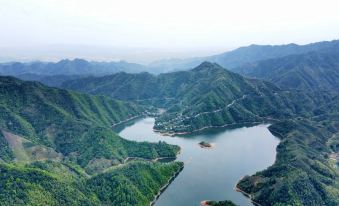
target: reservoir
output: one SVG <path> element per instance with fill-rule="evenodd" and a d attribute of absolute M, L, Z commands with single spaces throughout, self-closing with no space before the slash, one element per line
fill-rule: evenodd
<path fill-rule="evenodd" d="M 267 130 L 268 125 L 264 124 L 253 126 L 245 126 L 237 128 L 228 128 L 208 130 L 200 134 L 195 134 L 177 137 L 161 136 L 163 135 L 153 132 L 154 118 L 145 118 L 132 121 L 127 124 L 118 126 L 115 129 L 121 137 L 129 140 L 155 142 L 162 141 L 180 146 L 181 152 L 176 160 L 184 162 L 184 169 L 161 195 L 155 205 L 158 206 L 171 206 L 175 205 L 192 206 L 199 206 L 202 200 L 231 200 L 236 204 L 242 206 L 249 206 L 253 205 L 248 198 L 239 192 L 235 191 L 235 186 L 239 179 L 246 175 L 251 175 L 266 168 L 274 163 L 276 154 L 276 147 L 280 141 Z M 203 141 L 213 144 L 213 148 L 203 148 L 198 144 Z"/>

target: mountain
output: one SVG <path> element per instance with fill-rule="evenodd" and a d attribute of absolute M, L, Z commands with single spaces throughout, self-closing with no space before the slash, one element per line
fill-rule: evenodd
<path fill-rule="evenodd" d="M 279 205 L 306 205 L 311 206 L 322 205 L 333 206 L 338 205 L 339 201 L 338 196 L 339 192 L 338 175 L 338 161 L 337 163 L 339 132 L 339 118 L 338 113 L 330 115 L 325 115 L 308 119 L 296 119 L 283 121 L 270 126 L 269 129 L 273 134 L 279 137 L 281 141 L 277 148 L 277 155 L 275 163 L 264 171 L 258 172 L 251 176 L 244 177 L 237 185 L 237 189 L 250 197 L 252 201 L 264 206 Z M 336 101 L 338 111 L 338 105 L 339 101 Z"/>
<path fill-rule="evenodd" d="M 139 143 L 123 139 L 112 131 L 111 125 L 143 114 L 144 108 L 131 103 L 122 102 L 101 96 L 91 96 L 54 88 L 47 87 L 37 82 L 25 82 L 12 77 L 0 77 L 0 202 L 9 205 L 139 205 L 149 205 L 161 188 L 182 169 L 182 162 L 160 163 L 150 161 L 158 157 L 175 157 L 180 148 L 162 142 L 156 143 Z"/>
<path fill-rule="evenodd" d="M 302 54 L 286 56 L 284 57 L 260 61 L 250 64 L 245 65 L 233 70 L 246 76 L 262 79 L 273 82 L 277 85 L 283 88 L 306 90 L 339 90 L 339 46 L 337 49 L 324 52 L 311 52 Z"/>
<path fill-rule="evenodd" d="M 42 83 L 47 86 L 56 87 L 62 86 L 61 85 L 62 83 L 66 81 L 75 79 L 79 78 L 83 78 L 87 76 L 85 74 L 84 76 L 78 75 L 42 75 L 30 73 L 22 73 L 24 74 L 13 75 L 17 78 L 28 81 L 37 81 Z"/>
<path fill-rule="evenodd" d="M 188 70 L 197 66 L 204 61 L 208 61 L 212 62 L 217 63 L 223 67 L 232 70 L 245 64 L 256 62 L 262 60 L 281 57 L 290 55 L 295 54 L 300 54 L 315 51 L 329 50 L 333 48 L 339 48 L 339 40 L 334 40 L 332 41 L 326 41 L 314 43 L 303 45 L 292 44 L 280 45 L 255 45 L 255 44 L 248 46 L 239 48 L 231 51 L 216 55 L 204 57 L 191 58 L 187 59 L 176 59 L 160 60 L 152 63 L 148 65 L 149 68 L 166 72 L 180 70 Z"/>
<path fill-rule="evenodd" d="M 339 128 L 338 120 L 339 110 L 339 98 L 338 93 L 334 91 L 283 90 L 269 82 L 256 79 L 250 79 L 229 71 L 214 63 L 205 62 L 191 70 L 161 74 L 157 76 L 146 73 L 136 74 L 120 73 L 103 77 L 92 77 L 67 81 L 63 86 L 67 88 L 93 94 L 100 94 L 126 100 L 132 100 L 141 104 L 152 105 L 165 108 L 166 111 L 156 118 L 154 129 L 160 132 L 168 134 L 182 134 L 200 131 L 209 128 L 235 125 L 256 124 L 263 122 L 271 122 L 270 132 L 282 140 L 277 148 L 277 160 L 272 166 L 251 176 L 244 177 L 237 183 L 237 190 L 242 192 L 257 204 L 266 206 L 277 205 L 338 205 L 338 181 L 337 164 Z M 207 205 L 232 205 L 232 203 L 225 201 L 218 202 L 208 201 Z"/>
<path fill-rule="evenodd" d="M 118 99 L 135 101 L 141 104 L 151 104 L 154 106 L 166 108 L 166 112 L 156 118 L 155 129 L 161 132 L 168 133 L 184 133 L 196 131 L 212 127 L 216 127 L 244 123 L 258 122 L 270 119 L 288 117 L 292 116 L 296 114 L 305 115 L 316 109 L 316 106 L 333 98 L 331 94 L 326 92 L 318 93 L 307 93 L 295 91 L 288 91 L 282 90 L 271 83 L 259 80 L 245 78 L 238 74 L 228 71 L 216 64 L 205 62 L 190 71 L 184 71 L 162 74 L 155 76 L 147 73 L 133 74 L 120 73 L 109 76 L 101 77 L 91 77 L 67 81 L 62 85 L 64 88 L 71 89 L 91 94 L 107 95 Z"/>
<path fill-rule="evenodd" d="M 105 75 L 123 71 L 132 73 L 146 70 L 144 66 L 138 64 L 130 63 L 124 61 L 116 62 L 98 62 L 92 61 L 90 62 L 83 59 L 78 59 L 70 60 L 66 59 L 55 63 L 53 62 L 40 62 L 22 63 L 18 62 L 8 63 L 4 63 L 0 64 L 0 74 L 5 75 L 11 75 L 15 76 L 27 73 L 41 75 L 46 75 L 50 76 L 55 75 Z"/>
<path fill-rule="evenodd" d="M 302 45 L 293 44 L 279 45 L 257 45 L 253 44 L 248 46 L 238 48 L 234 50 L 211 56 L 182 59 L 168 59 L 155 61 L 147 65 L 136 64 L 123 61 L 115 62 L 105 62 L 87 61 L 79 58 L 72 60 L 65 59 L 55 63 L 53 62 L 33 62 L 27 63 L 13 62 L 0 64 L 0 74 L 15 76 L 19 78 L 23 77 L 24 79 L 42 81 L 46 82 L 53 86 L 61 84 L 62 82 L 55 83 L 51 79 L 52 85 L 42 77 L 47 76 L 59 76 L 58 79 L 63 75 L 68 76 L 88 76 L 92 75 L 96 76 L 100 76 L 112 74 L 120 72 L 134 73 L 145 72 L 149 72 L 153 74 L 157 74 L 191 69 L 199 65 L 205 61 L 213 62 L 218 64 L 225 68 L 232 70 L 246 64 L 250 64 L 258 61 L 282 57 L 292 55 L 302 54 L 314 51 L 326 51 L 339 48 L 339 40 L 335 40 L 331 41 L 326 41 Z M 40 75 L 41 77 L 35 77 L 35 79 L 28 79 L 33 75 Z"/>

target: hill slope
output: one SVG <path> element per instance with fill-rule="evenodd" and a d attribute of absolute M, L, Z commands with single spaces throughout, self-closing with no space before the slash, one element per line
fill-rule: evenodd
<path fill-rule="evenodd" d="M 252 200 L 264 206 L 277 205 L 307 205 L 312 206 L 321 205 L 334 206 L 339 204 L 338 163 L 335 157 L 338 153 L 338 149 L 335 149 L 335 144 L 331 144 L 332 141 L 338 141 L 339 131 L 338 112 L 334 115 L 325 116 L 308 119 L 297 119 L 284 121 L 274 124 L 269 127 L 270 131 L 281 139 L 281 143 L 277 146 L 277 159 L 273 166 L 252 176 L 246 176 L 237 184 L 237 188 L 251 196 Z"/>
<path fill-rule="evenodd" d="M 182 168 L 182 164 L 177 162 L 166 164 L 155 163 L 147 161 L 125 163 L 127 157 L 136 157 L 152 160 L 158 157 L 175 157 L 180 148 L 161 142 L 154 144 L 144 142 L 139 143 L 122 139 L 111 130 L 111 125 L 142 113 L 143 109 L 133 104 L 114 100 L 101 96 L 91 96 L 44 86 L 35 82 L 26 82 L 10 77 L 0 77 L 0 180 L 0 202 L 9 205 L 34 205 L 38 204 L 53 205 L 104 205 L 108 204 L 121 205 L 149 205 L 162 186 L 176 173 Z M 101 190 L 106 187 L 119 188 L 119 190 L 107 191 L 104 194 Z"/>

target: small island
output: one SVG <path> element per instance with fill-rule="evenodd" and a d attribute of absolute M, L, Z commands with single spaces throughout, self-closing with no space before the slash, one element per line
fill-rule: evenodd
<path fill-rule="evenodd" d="M 220 202 L 214 201 L 210 201 L 204 200 L 206 201 L 203 201 L 199 204 L 202 206 L 236 206 L 233 202 L 229 201 L 225 200 L 227 201 L 218 201 Z"/>
<path fill-rule="evenodd" d="M 200 147 L 205 148 L 212 148 L 213 145 L 210 143 L 203 141 L 199 143 Z"/>

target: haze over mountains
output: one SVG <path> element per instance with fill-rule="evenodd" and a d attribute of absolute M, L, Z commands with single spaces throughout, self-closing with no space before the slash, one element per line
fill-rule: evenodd
<path fill-rule="evenodd" d="M 252 45 L 245 47 L 241 47 L 237 49 L 217 55 L 206 57 L 200 57 L 185 59 L 179 59 L 161 60 L 145 65 L 130 63 L 122 61 L 118 62 L 99 62 L 87 61 L 83 59 L 63 60 L 55 63 L 51 62 L 42 62 L 22 63 L 18 62 L 4 63 L 0 64 L 0 74 L 5 75 L 12 75 L 25 80 L 36 80 L 52 86 L 58 86 L 64 81 L 86 76 L 100 76 L 107 75 L 119 72 L 135 73 L 144 72 L 149 72 L 155 74 L 163 73 L 167 72 L 192 69 L 205 61 L 215 62 L 227 69 L 247 75 L 251 77 L 258 77 L 274 81 L 273 76 L 272 79 L 255 74 L 249 70 L 264 70 L 262 61 L 270 59 L 271 62 L 282 62 L 278 65 L 285 64 L 285 67 L 289 67 L 288 61 L 293 61 L 301 69 L 302 65 L 308 67 L 306 72 L 314 71 L 319 73 L 319 64 L 324 65 L 322 61 L 326 61 L 324 55 L 336 55 L 339 50 L 339 40 L 334 40 L 302 45 L 291 44 L 274 46 L 266 45 Z M 310 52 L 321 52 L 322 58 L 314 59 L 311 61 L 319 61 L 314 65 L 304 65 L 299 61 L 303 60 L 292 56 L 309 53 Z M 332 57 L 332 64 L 335 64 L 336 59 Z M 255 64 L 257 69 L 252 68 Z M 283 61 L 278 59 L 284 57 Z M 281 68 L 279 71 L 275 73 L 281 73 Z M 317 78 L 322 78 L 325 74 Z M 336 65 L 327 65 L 330 67 Z M 334 79 L 328 81 L 334 81 Z"/>
<path fill-rule="evenodd" d="M 338 49 L 339 45 L 339 40 L 335 40 L 331 41 L 327 41 L 314 43 L 303 45 L 292 44 L 282 45 L 252 45 L 238 48 L 232 51 L 227 52 L 217 55 L 206 57 L 200 57 L 188 59 L 184 59 L 162 60 L 154 62 L 149 65 L 152 68 L 161 68 L 165 71 L 181 70 L 186 69 L 193 68 L 197 66 L 204 61 L 208 61 L 217 63 L 223 67 L 232 70 L 235 68 L 247 63 L 251 63 L 262 60 L 281 57 L 294 54 L 299 54 L 314 51 L 333 50 Z"/>
<path fill-rule="evenodd" d="M 283 88 L 291 88 L 303 90 L 334 90 L 338 91 L 339 87 L 339 49 L 328 51 L 315 51 L 302 54 L 291 55 L 279 58 L 264 60 L 250 64 L 246 64 L 233 70 L 248 77 L 263 79 L 270 81 Z"/>

